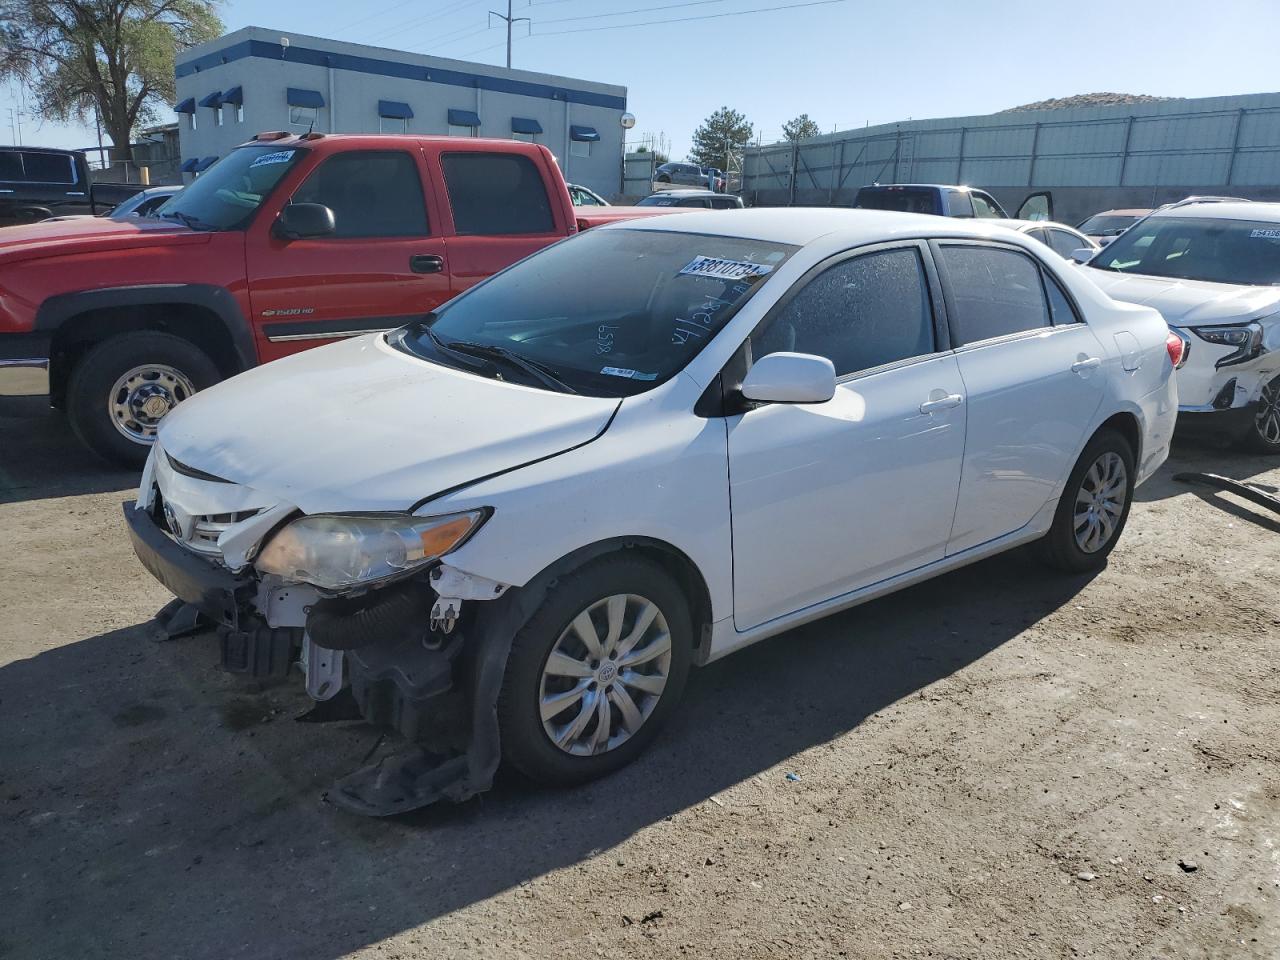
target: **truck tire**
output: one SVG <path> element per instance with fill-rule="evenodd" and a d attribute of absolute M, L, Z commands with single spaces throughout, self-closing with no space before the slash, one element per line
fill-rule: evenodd
<path fill-rule="evenodd" d="M 151 331 L 136 331 L 109 338 L 88 350 L 72 370 L 67 389 L 66 408 L 73 430 L 83 444 L 104 460 L 127 467 L 140 467 L 147 457 L 160 420 L 173 406 L 221 379 L 217 366 L 205 353 L 189 341 L 170 334 Z"/>

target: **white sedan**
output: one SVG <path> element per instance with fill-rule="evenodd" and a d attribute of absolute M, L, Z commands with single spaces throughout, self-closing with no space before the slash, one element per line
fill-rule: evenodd
<path fill-rule="evenodd" d="M 651 741 L 676 704 L 689 669 L 796 626 L 1031 541 L 1059 568 L 1077 572 L 1101 567 L 1125 526 L 1134 489 L 1165 460 L 1178 406 L 1172 372 L 1182 344 L 1153 309 L 1113 302 L 1043 245 L 996 225 L 876 211 L 751 210 L 651 219 L 598 228 L 535 254 L 406 327 L 291 356 L 204 391 L 166 418 L 126 519 L 143 565 L 221 631 L 225 665 L 256 676 L 280 676 L 299 660 L 316 700 L 349 688 L 367 721 L 395 727 L 411 747 L 345 779 L 328 796 L 352 810 L 379 815 L 487 789 L 500 758 L 540 780 L 572 784 L 627 764 Z"/>

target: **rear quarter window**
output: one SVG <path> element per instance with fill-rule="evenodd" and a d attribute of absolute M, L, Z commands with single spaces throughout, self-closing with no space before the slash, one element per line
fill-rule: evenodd
<path fill-rule="evenodd" d="M 517 154 L 446 153 L 440 159 L 453 213 L 455 232 L 460 235 L 520 235 L 554 233 L 555 226 L 551 205 L 541 173 L 530 157 Z"/>

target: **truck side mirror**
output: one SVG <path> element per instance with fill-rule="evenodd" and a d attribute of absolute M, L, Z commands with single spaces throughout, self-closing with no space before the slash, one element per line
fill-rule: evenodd
<path fill-rule="evenodd" d="M 333 234 L 337 228 L 333 211 L 323 204 L 311 203 L 290 203 L 283 208 L 273 227 L 273 233 L 281 239 L 292 240 L 324 236 Z"/>

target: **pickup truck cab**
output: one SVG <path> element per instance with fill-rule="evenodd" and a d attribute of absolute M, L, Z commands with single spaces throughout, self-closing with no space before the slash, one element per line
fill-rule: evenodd
<path fill-rule="evenodd" d="M 105 459 L 140 466 L 164 414 L 193 393 L 240 371 L 320 343 L 403 325 L 534 251 L 597 223 L 663 212 L 613 207 L 575 211 L 553 155 L 543 146 L 513 141 L 428 137 L 267 133 L 235 149 L 150 216 L 122 221 L 95 219 L 32 224 L 0 231 L 0 395 L 49 395 L 54 405 L 66 409 L 78 438 Z"/>
<path fill-rule="evenodd" d="M 959 218 L 994 219 L 1008 219 L 1009 215 L 994 197 L 984 191 L 958 185 L 919 184 L 873 184 L 859 189 L 853 204 L 855 208 L 917 213 Z M 1047 192 L 1036 192 L 1027 197 L 1019 208 L 1015 218 L 1025 220 L 1052 220 L 1051 195 Z"/>
<path fill-rule="evenodd" d="M 0 147 L 0 226 L 35 222 L 55 216 L 103 214 L 145 188 L 142 184 L 93 183 L 84 153 L 77 151 L 23 147 Z"/>

